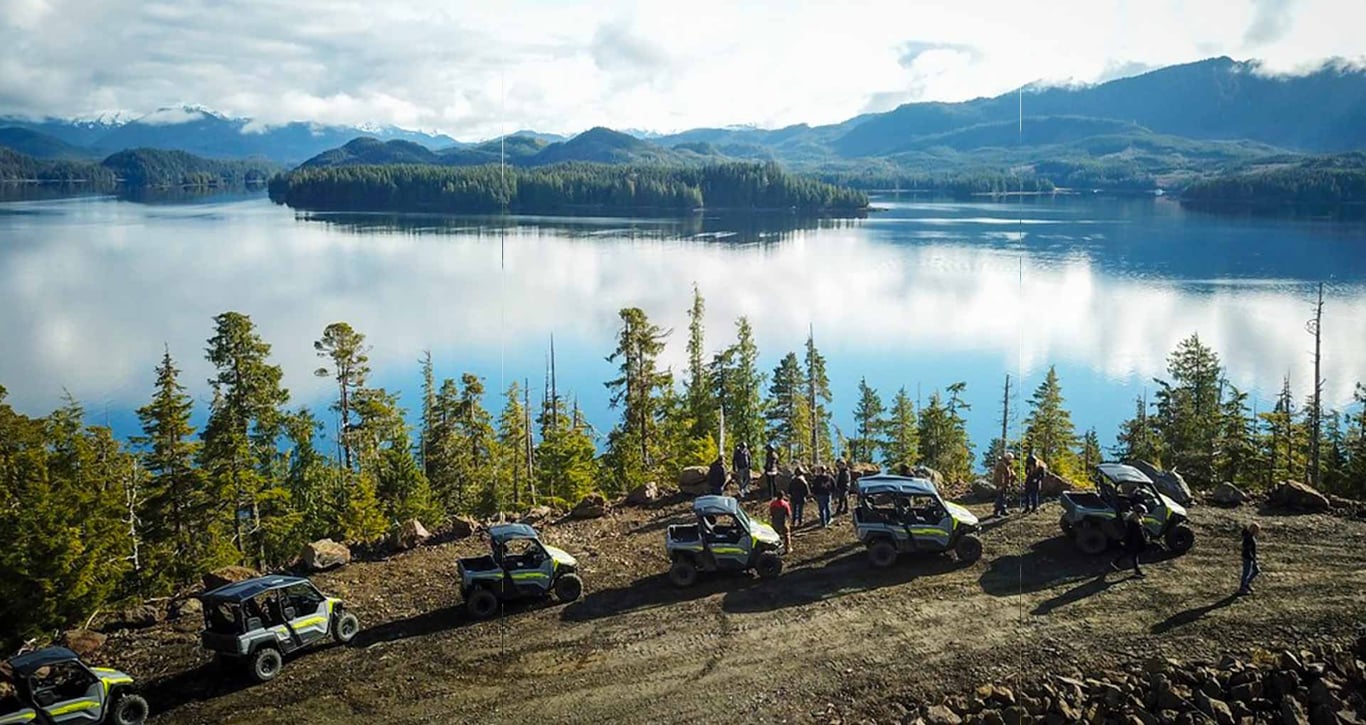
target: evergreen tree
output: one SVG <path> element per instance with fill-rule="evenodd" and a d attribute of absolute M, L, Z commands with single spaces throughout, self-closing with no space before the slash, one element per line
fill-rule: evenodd
<path fill-rule="evenodd" d="M 1055 367 L 1050 366 L 1047 374 L 1030 399 L 1031 412 L 1025 422 L 1025 447 L 1044 460 L 1052 471 L 1067 477 L 1075 477 L 1077 473 L 1073 447 L 1078 443 L 1069 413 L 1064 406 L 1064 400 Z"/>
<path fill-rule="evenodd" d="M 1334 494 L 1348 495 L 1351 486 L 1348 477 L 1349 461 L 1346 432 L 1343 427 L 1341 414 L 1335 410 L 1325 410 L 1323 416 L 1323 439 L 1320 446 L 1322 459 L 1321 464 L 1323 489 Z"/>
<path fill-rule="evenodd" d="M 1345 470 L 1346 492 L 1353 497 L 1359 498 L 1366 494 L 1366 385 L 1358 383 L 1355 388 L 1353 402 L 1357 410 L 1357 414 L 1349 425 L 1344 437 L 1347 456 Z"/>
<path fill-rule="evenodd" d="M 1257 456 L 1255 436 L 1255 424 L 1248 411 L 1247 394 L 1225 381 L 1216 441 L 1215 470 L 1218 478 L 1222 481 L 1243 485 L 1251 482 Z"/>
<path fill-rule="evenodd" d="M 526 463 L 527 443 L 530 432 L 527 426 L 527 412 L 523 406 L 521 385 L 514 381 L 506 389 L 504 406 L 498 419 L 497 438 L 499 481 L 505 484 L 507 490 L 495 492 L 496 508 L 501 508 L 501 504 L 508 501 L 519 506 L 523 500 L 529 500 L 530 481 Z"/>
<path fill-rule="evenodd" d="M 1283 379 L 1283 387 L 1272 410 L 1260 415 L 1264 430 L 1262 445 L 1265 477 L 1262 483 L 1268 487 L 1280 481 L 1301 479 L 1307 469 L 1307 438 L 1305 429 L 1300 423 L 1288 375 Z"/>
<path fill-rule="evenodd" d="M 971 475 L 972 453 L 965 421 L 957 411 L 966 406 L 957 398 L 965 386 L 961 383 L 956 383 L 948 388 L 951 395 L 949 401 L 943 401 L 938 390 L 932 394 L 928 403 L 920 412 L 918 431 L 921 457 L 924 464 L 938 471 L 949 481 L 964 481 Z"/>
<path fill-rule="evenodd" d="M 1128 462 L 1143 460 L 1160 466 L 1163 460 L 1161 436 L 1152 417 L 1148 415 L 1143 397 L 1135 397 L 1135 416 L 1122 423 L 1112 453 L 1117 460 Z"/>
<path fill-rule="evenodd" d="M 784 451 L 783 460 L 789 463 L 795 462 L 798 447 L 801 443 L 804 426 L 806 393 L 803 389 L 802 373 L 798 356 L 793 352 L 789 352 L 781 360 L 773 372 L 765 414 L 768 424 L 769 436 L 777 448 Z"/>
<path fill-rule="evenodd" d="M 599 473 L 595 458 L 596 452 L 591 429 L 578 413 L 565 411 L 563 401 L 551 401 L 548 410 L 549 414 L 543 415 L 545 421 L 541 440 L 536 447 L 535 456 L 538 487 L 542 497 L 562 507 L 571 505 L 596 488 Z"/>
<path fill-rule="evenodd" d="M 1078 457 L 1080 459 L 1081 469 L 1078 477 L 1085 481 L 1090 475 L 1093 468 L 1103 461 L 1103 454 L 1101 450 L 1100 440 L 1095 428 L 1089 428 L 1083 436 Z"/>
<path fill-rule="evenodd" d="M 661 461 L 659 453 L 666 442 L 660 439 L 658 431 L 665 409 L 665 393 L 672 387 L 672 376 L 668 370 L 658 368 L 658 357 L 663 351 L 668 332 L 651 323 L 640 308 L 626 308 L 619 311 L 622 322 L 617 348 L 606 360 L 619 364 L 620 376 L 604 384 L 610 392 L 609 407 L 622 410 L 621 423 L 609 434 L 607 457 L 611 462 L 617 489 L 623 491 L 643 483 L 654 476 Z"/>
<path fill-rule="evenodd" d="M 492 504 L 488 497 L 476 502 L 469 497 L 468 486 L 474 486 L 476 492 L 487 491 L 495 482 L 494 449 L 496 445 L 496 438 L 491 415 L 483 405 L 484 388 L 481 379 L 470 373 L 464 373 L 461 379 L 461 389 L 454 418 L 454 434 L 452 462 L 454 466 L 454 474 L 463 484 L 459 490 L 460 496 L 456 503 L 458 510 L 467 511 Z M 491 514 L 495 512 L 486 508 L 479 513 Z"/>
<path fill-rule="evenodd" d="M 434 437 L 436 426 L 437 404 L 437 395 L 432 358 L 430 350 L 424 350 L 420 360 L 422 381 L 422 396 L 421 423 L 418 446 L 419 462 L 425 475 L 430 479 L 432 473 L 428 459 L 428 452 L 434 445 Z"/>
<path fill-rule="evenodd" d="M 1164 451 L 1168 454 L 1166 463 L 1169 468 L 1178 469 L 1188 478 L 1207 485 L 1215 479 L 1214 460 L 1221 411 L 1220 400 L 1220 382 L 1225 377 L 1217 354 L 1201 342 L 1196 333 L 1181 342 L 1168 359 L 1168 374 L 1172 381 L 1157 380 L 1155 425 L 1162 437 Z"/>
<path fill-rule="evenodd" d="M 319 538 L 336 535 L 341 516 L 340 508 L 345 499 L 345 484 L 342 471 L 331 463 L 330 459 L 317 449 L 316 438 L 324 426 L 308 408 L 301 408 L 283 419 L 282 426 L 283 434 L 288 444 L 287 470 L 284 487 L 288 493 L 292 509 L 300 515 L 301 523 L 297 538 L 299 545 Z"/>
<path fill-rule="evenodd" d="M 830 408 L 833 400 L 826 368 L 826 360 L 816 347 L 814 341 L 814 333 L 810 332 L 806 341 L 804 362 L 805 366 L 804 375 L 807 397 L 807 424 L 810 435 L 808 448 L 805 452 L 805 457 L 813 463 L 831 460 L 831 430 L 830 421 L 832 416 Z"/>
<path fill-rule="evenodd" d="M 850 442 L 850 456 L 857 462 L 870 462 L 874 460 L 874 453 L 883 423 L 882 418 L 885 411 L 885 407 L 877 391 L 868 385 L 865 378 L 861 378 L 859 385 L 859 399 L 855 409 L 855 421 L 858 427 L 857 437 Z"/>
<path fill-rule="evenodd" d="M 737 340 L 719 359 L 721 374 L 718 379 L 724 382 L 721 398 L 726 402 L 725 419 L 730 438 L 727 447 L 732 448 L 741 442 L 746 442 L 753 451 L 762 449 L 765 437 L 763 389 L 764 377 L 758 367 L 758 349 L 754 340 L 752 327 L 746 317 L 736 320 Z"/>
<path fill-rule="evenodd" d="M 262 501 L 274 497 L 277 482 L 271 479 L 272 467 L 278 456 L 277 439 L 280 432 L 281 407 L 288 401 L 288 393 L 280 385 L 282 374 L 280 367 L 268 363 L 270 346 L 261 339 L 249 317 L 238 312 L 226 312 L 215 317 L 215 335 L 208 340 L 207 359 L 219 372 L 208 381 L 215 395 L 208 422 L 202 434 L 201 465 L 208 475 L 215 500 L 226 503 L 224 514 L 234 527 L 234 540 L 242 556 L 252 558 L 261 566 L 268 564 L 263 533 Z"/>
<path fill-rule="evenodd" d="M 141 533 L 144 544 L 141 564 L 148 574 L 144 579 L 146 593 L 166 593 L 179 583 L 196 579 L 210 566 L 224 562 L 222 531 L 216 529 L 212 514 L 215 502 L 207 497 L 200 471 L 193 465 L 198 447 L 192 438 L 194 429 L 190 422 L 193 402 L 178 378 L 179 372 L 167 348 L 156 371 L 156 389 L 151 401 L 137 411 L 143 434 L 132 439 L 133 444 L 143 449 L 141 461 L 150 478 L 145 483 L 138 519 L 143 522 Z"/>
<path fill-rule="evenodd" d="M 347 322 L 337 322 L 328 325 L 324 330 L 321 338 L 313 343 L 317 356 L 330 360 L 333 367 L 320 367 L 314 371 L 317 377 L 332 377 L 338 385 L 338 397 L 332 408 L 339 416 L 339 440 L 342 446 L 344 467 L 348 470 L 353 470 L 351 434 L 351 399 L 358 389 L 364 388 L 370 372 L 368 361 L 368 347 L 364 343 L 364 335 L 354 330 Z"/>
<path fill-rule="evenodd" d="M 918 423 L 914 403 L 908 396 L 906 389 L 902 387 L 897 392 L 892 402 L 888 418 L 881 427 L 885 437 L 881 441 L 880 446 L 883 454 L 882 464 L 885 469 L 895 471 L 900 465 L 913 466 L 918 464 L 920 457 Z"/>
<path fill-rule="evenodd" d="M 716 421 L 717 398 L 713 396 L 711 373 L 705 361 L 705 329 L 704 325 L 705 303 L 698 287 L 694 282 L 692 304 L 689 310 L 689 336 L 687 346 L 688 363 L 684 389 L 685 411 L 690 423 L 690 434 L 695 437 L 708 436 Z"/>

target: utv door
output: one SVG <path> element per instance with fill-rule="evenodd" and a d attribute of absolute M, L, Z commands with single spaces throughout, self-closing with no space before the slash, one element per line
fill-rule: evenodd
<path fill-rule="evenodd" d="M 703 527 L 703 533 L 705 548 L 714 558 L 717 570 L 743 570 L 750 566 L 753 547 L 752 537 L 742 523 L 734 517 L 728 515 L 714 516 L 715 522 L 711 527 Z"/>
<path fill-rule="evenodd" d="M 311 584 L 301 582 L 290 586 L 283 590 L 286 617 L 292 634 L 302 644 L 308 644 L 328 637 L 331 624 L 331 619 L 326 600 Z"/>
<path fill-rule="evenodd" d="M 911 499 L 910 516 L 908 527 L 912 535 L 915 550 L 934 552 L 946 549 L 951 538 L 953 527 L 953 520 L 943 505 L 931 496 L 916 496 Z"/>
<path fill-rule="evenodd" d="M 516 539 L 505 544 L 506 549 L 503 558 L 503 566 L 505 573 L 505 585 L 513 596 L 538 596 L 548 591 L 553 580 L 554 560 L 537 540 L 529 539 Z"/>
<path fill-rule="evenodd" d="M 0 706 L 0 725 L 13 725 L 24 724 L 32 722 L 36 719 L 36 714 L 34 710 L 30 708 L 24 708 L 16 709 Z"/>
<path fill-rule="evenodd" d="M 97 723 L 103 718 L 105 703 L 104 684 L 91 672 L 77 661 L 58 662 L 44 668 L 31 678 L 32 699 L 51 723 Z"/>

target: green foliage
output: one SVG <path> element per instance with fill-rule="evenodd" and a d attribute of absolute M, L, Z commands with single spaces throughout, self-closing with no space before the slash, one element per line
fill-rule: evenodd
<path fill-rule="evenodd" d="M 876 390 L 868 386 L 865 378 L 861 378 L 859 384 L 859 398 L 854 411 L 855 422 L 858 428 L 857 437 L 849 441 L 849 453 L 854 462 L 870 462 L 874 460 L 874 452 L 885 424 L 882 417 L 886 409 Z M 911 410 L 911 419 L 915 415 Z"/>
<path fill-rule="evenodd" d="M 892 402 L 888 417 L 881 426 L 884 436 L 880 444 L 882 452 L 882 465 L 889 470 L 897 470 L 901 465 L 912 466 L 916 465 L 920 459 L 919 427 L 914 403 L 903 386 L 897 392 Z"/>
<path fill-rule="evenodd" d="M 1167 467 L 1176 469 L 1195 482 L 1210 483 L 1214 478 L 1214 454 L 1216 450 L 1223 370 L 1218 355 L 1200 341 L 1198 334 L 1193 334 L 1180 343 L 1168 359 L 1168 374 L 1172 381 L 1157 380 L 1155 427 L 1161 435 L 1166 455 L 1164 462 Z"/>
<path fill-rule="evenodd" d="M 1198 206 L 1278 207 L 1286 205 L 1329 206 L 1366 203 L 1366 152 L 1351 152 L 1337 155 L 1291 158 L 1289 163 L 1271 163 L 1279 159 L 1269 159 L 1250 168 L 1237 169 L 1218 176 L 1197 181 L 1188 186 L 1182 194 L 1182 203 Z"/>
<path fill-rule="evenodd" d="M 727 449 L 731 450 L 741 442 L 747 443 L 752 450 L 761 449 L 765 435 L 763 389 L 764 377 L 758 368 L 758 349 L 753 336 L 753 330 L 747 318 L 741 317 L 736 321 L 737 341 L 716 356 L 713 365 L 717 397 L 724 409 L 727 432 Z"/>
<path fill-rule="evenodd" d="M 948 387 L 949 399 L 945 402 L 938 391 L 932 393 L 928 403 L 920 412 L 918 436 L 921 460 L 924 464 L 938 471 L 949 481 L 965 481 L 970 477 L 973 457 L 972 447 L 966 429 L 966 422 L 960 412 L 969 408 L 959 398 L 966 385 L 960 381 Z"/>
<path fill-rule="evenodd" d="M 694 282 L 692 303 L 689 309 L 689 335 L 687 345 L 688 363 L 684 386 L 684 399 L 686 403 L 686 412 L 690 420 L 690 436 L 701 437 L 709 434 L 717 418 L 717 397 L 713 393 L 712 371 L 705 362 L 705 302 L 698 287 Z"/>
<path fill-rule="evenodd" d="M 795 352 L 789 352 L 780 361 L 773 371 L 772 382 L 769 388 L 766 414 L 769 436 L 777 448 L 784 452 L 783 461 L 796 462 L 798 447 L 809 438 L 805 422 L 808 417 L 802 371 L 798 357 Z"/>
<path fill-rule="evenodd" d="M 123 184 L 136 187 L 170 187 L 183 186 L 206 187 L 240 186 L 246 183 L 265 183 L 278 168 L 274 163 L 260 160 L 226 160 L 202 158 L 184 151 L 147 148 L 137 148 L 117 152 L 101 162 L 101 166 L 113 173 Z"/>
<path fill-rule="evenodd" d="M 1030 399 L 1031 412 L 1025 422 L 1025 434 L 1024 441 L 1026 450 L 1042 458 L 1053 472 L 1069 478 L 1085 478 L 1078 474 L 1074 450 L 1077 440 L 1069 412 L 1064 407 L 1064 401 L 1055 368 L 1050 366 L 1047 374 Z"/>
<path fill-rule="evenodd" d="M 536 475 L 538 500 L 551 499 L 575 503 L 596 487 L 599 475 L 594 439 L 591 429 L 576 410 L 567 413 L 562 401 L 547 401 L 541 420 L 541 440 L 535 450 Z"/>
<path fill-rule="evenodd" d="M 81 183 L 83 188 L 95 190 L 110 190 L 116 185 L 115 173 L 94 163 L 64 160 L 39 160 L 0 145 L 0 182 L 11 181 L 39 181 L 49 183 Z"/>
<path fill-rule="evenodd" d="M 665 444 L 658 430 L 667 410 L 665 396 L 672 387 L 672 375 L 668 370 L 659 368 L 658 359 L 663 350 L 669 332 L 651 323 L 644 311 L 637 308 L 623 308 L 619 314 L 622 324 L 616 349 L 606 361 L 618 363 L 619 376 L 605 384 L 609 391 L 609 406 L 622 409 L 622 419 L 609 435 L 607 457 L 617 493 L 624 492 L 657 476 L 664 458 L 660 455 Z"/>
<path fill-rule="evenodd" d="M 813 333 L 809 333 L 805 346 L 804 371 L 804 383 L 806 399 L 806 431 L 810 435 L 799 440 L 799 455 L 812 463 L 828 462 L 833 459 L 831 444 L 831 424 L 832 412 L 830 408 L 833 399 L 826 370 L 826 360 L 815 345 Z"/>

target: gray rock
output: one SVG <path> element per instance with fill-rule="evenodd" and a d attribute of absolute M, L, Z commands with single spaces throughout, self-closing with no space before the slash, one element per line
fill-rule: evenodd
<path fill-rule="evenodd" d="M 316 572 L 336 568 L 349 563 L 351 559 L 351 553 L 347 546 L 329 539 L 322 539 L 306 545 L 300 555 L 304 565 L 308 570 Z"/>
<path fill-rule="evenodd" d="M 1218 504 L 1228 506 L 1238 506 L 1245 502 L 1248 498 L 1246 494 L 1240 489 L 1227 481 L 1218 485 L 1210 494 L 1210 500 Z"/>
<path fill-rule="evenodd" d="M 935 705 L 927 709 L 924 716 L 925 722 L 929 725 L 960 725 L 962 718 L 948 707 L 944 705 Z"/>
<path fill-rule="evenodd" d="M 574 519 L 586 519 L 603 517 L 609 509 L 609 503 L 603 495 L 598 493 L 591 493 L 586 496 L 571 510 L 570 517 Z"/>
<path fill-rule="evenodd" d="M 395 549 L 402 550 L 407 550 L 417 547 L 429 539 L 431 534 L 418 519 L 409 519 L 398 526 L 394 531 L 392 537 L 392 544 Z"/>

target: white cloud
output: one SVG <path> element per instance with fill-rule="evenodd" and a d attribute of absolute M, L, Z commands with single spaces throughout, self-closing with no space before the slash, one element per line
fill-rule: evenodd
<path fill-rule="evenodd" d="M 1366 4 L 1325 0 L 1245 0 L 1223 3 L 1123 0 L 1061 0 L 1042 13 L 1036 5 L 1003 0 L 926 0 L 914 4 L 887 0 L 795 5 L 779 0 L 732 3 L 714 0 L 675 5 L 617 0 L 525 0 L 509 3 L 331 0 L 216 2 L 208 0 L 0 0 L 0 113 L 72 115 L 109 107 L 144 112 L 189 101 L 270 123 L 294 120 L 399 123 L 476 139 L 519 127 L 569 133 L 595 125 L 670 130 L 703 125 L 825 123 L 909 100 L 956 100 L 996 94 L 1038 79 L 1093 81 L 1126 69 L 1188 61 L 1214 54 L 1265 57 L 1268 68 L 1286 70 L 1332 56 L 1361 57 L 1358 28 L 1366 24 Z"/>

